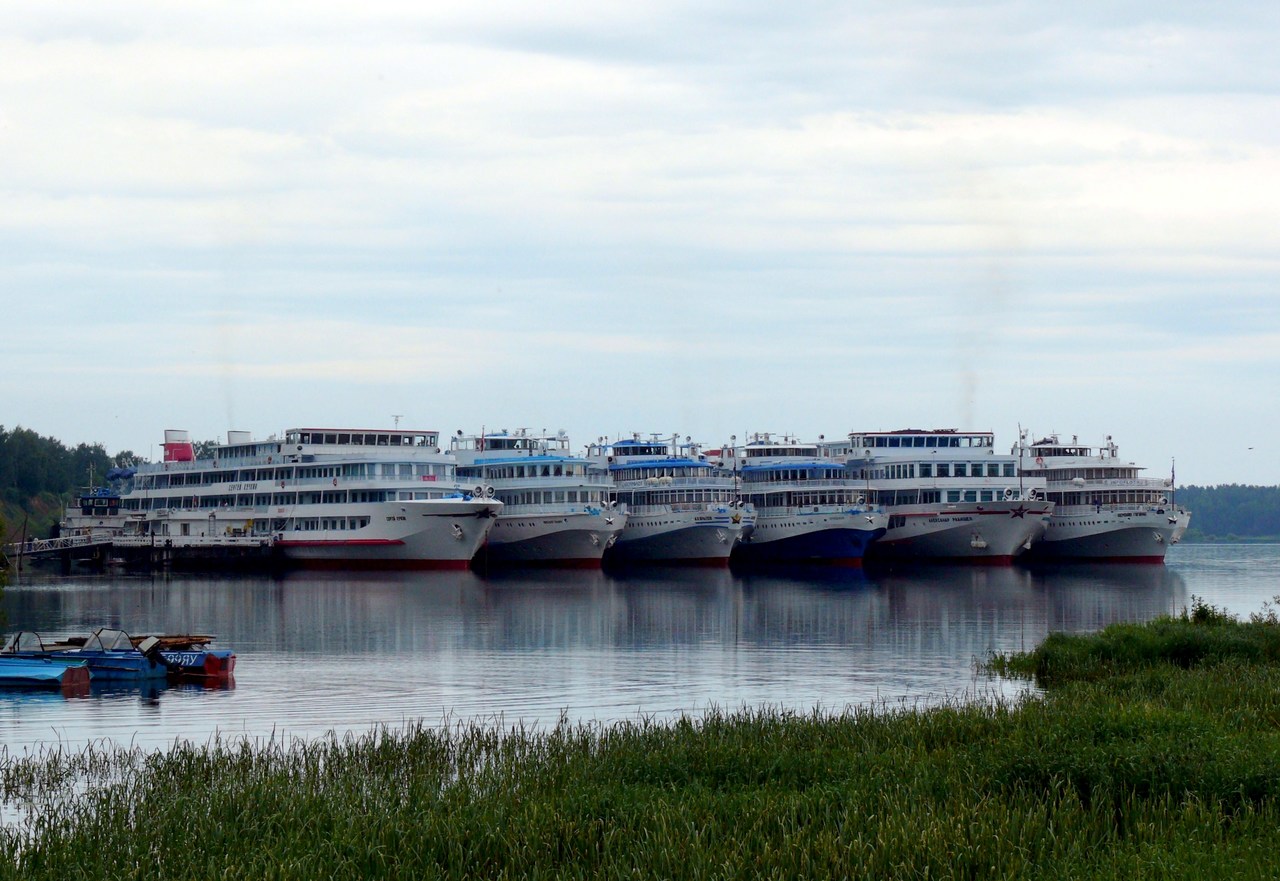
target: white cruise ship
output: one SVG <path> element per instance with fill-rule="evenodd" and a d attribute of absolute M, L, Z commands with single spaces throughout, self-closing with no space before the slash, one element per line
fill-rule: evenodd
<path fill-rule="evenodd" d="M 665 439 L 655 435 L 644 441 L 637 435 L 607 443 L 602 439 L 588 448 L 588 457 L 607 468 L 613 484 L 613 498 L 627 510 L 627 524 L 606 558 L 610 561 L 727 565 L 734 547 L 754 523 L 755 511 L 740 501 L 733 473 L 718 468 L 689 437 L 681 444 L 677 435 Z"/>
<path fill-rule="evenodd" d="M 758 433 L 742 449 L 740 472 L 743 500 L 754 507 L 757 521 L 750 535 L 738 544 L 733 558 L 748 563 L 815 562 L 859 566 L 870 543 L 886 533 L 887 517 L 882 508 L 868 503 L 864 489 L 851 480 L 846 463 L 824 456 L 818 443 L 801 443 L 789 437 L 774 440 L 769 433 Z"/>
<path fill-rule="evenodd" d="M 268 547 L 285 561 L 306 566 L 436 568 L 466 568 L 502 509 L 501 501 L 462 491 L 455 481 L 454 460 L 439 450 L 437 431 L 302 428 L 288 430 L 283 437 L 254 442 L 249 432 L 234 431 L 206 457 L 197 459 L 187 431 L 166 430 L 163 463 L 140 464 L 121 489 L 120 507 L 128 521 L 115 544 L 121 549 L 159 544 L 192 554 L 253 545 Z"/>
<path fill-rule="evenodd" d="M 1022 438 L 1012 452 L 1020 457 L 1020 472 L 1026 477 L 1044 478 L 1046 496 L 1055 506 L 1043 539 L 1032 546 L 1028 559 L 1140 562 L 1163 562 L 1169 545 L 1178 542 L 1189 523 L 1190 513 L 1173 503 L 1173 477 L 1165 479 L 1139 477 L 1144 467 L 1119 459 L 1117 446 L 1108 435 L 1105 443 L 1097 448 L 1080 444 L 1075 436 L 1066 444 L 1055 433 L 1027 445 Z"/>
<path fill-rule="evenodd" d="M 566 434 L 535 435 L 524 429 L 458 436 L 451 440 L 451 454 L 458 463 L 458 480 L 493 487 L 495 497 L 505 505 L 479 554 L 484 562 L 590 567 L 600 567 L 604 553 L 620 535 L 628 519 L 626 508 L 609 502 L 611 486 L 607 471 L 585 458 L 572 455 Z"/>
<path fill-rule="evenodd" d="M 993 433 L 944 429 L 925 430 L 907 429 L 887 432 L 853 432 L 848 439 L 825 445 L 829 455 L 845 458 L 855 479 L 863 484 L 868 500 L 884 506 L 888 515 L 887 532 L 870 547 L 870 558 L 1008 565 L 1045 533 L 1054 504 L 1045 498 L 1043 477 L 1018 474 L 1018 456 L 995 453 Z"/>

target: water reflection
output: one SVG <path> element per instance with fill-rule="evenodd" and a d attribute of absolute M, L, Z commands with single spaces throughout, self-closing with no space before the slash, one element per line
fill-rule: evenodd
<path fill-rule="evenodd" d="M 207 632 L 238 653 L 236 688 L 216 690 L 162 684 L 154 690 L 94 690 L 90 699 L 0 694 L 1 742 L 15 749 L 54 738 L 75 743 L 102 738 L 163 746 L 179 737 L 198 740 L 224 734 L 309 736 L 413 719 L 501 718 L 550 725 L 560 716 L 605 720 L 762 705 L 807 709 L 880 701 L 932 701 L 985 688 L 1022 688 L 976 676 L 973 662 L 993 652 L 1031 648 L 1051 630 L 1092 630 L 1118 620 L 1141 620 L 1186 606 L 1190 591 L 1211 598 L 1209 584 L 1188 585 L 1184 572 L 1198 572 L 1191 565 L 1094 567 L 1032 571 L 1020 568 L 937 567 L 877 573 L 817 568 L 755 576 L 703 569 L 657 569 L 624 574 L 551 570 L 528 573 L 296 573 L 277 578 L 238 576 L 92 576 L 29 578 L 5 591 L 4 606 L 12 625 L 53 634 L 84 633 L 99 625 L 137 632 Z"/>

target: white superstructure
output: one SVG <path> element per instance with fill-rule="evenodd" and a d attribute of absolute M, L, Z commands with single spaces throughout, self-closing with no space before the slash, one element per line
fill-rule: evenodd
<path fill-rule="evenodd" d="M 1118 448 L 1109 435 L 1098 448 L 1080 444 L 1074 435 L 1068 444 L 1054 434 L 1027 444 L 1022 438 L 1012 452 L 1019 457 L 1023 478 L 1044 478 L 1046 496 L 1055 506 L 1043 539 L 1032 546 L 1030 556 L 1035 559 L 1112 560 L 1138 562 L 1163 562 L 1169 545 L 1179 540 L 1189 523 L 1190 513 L 1174 504 L 1172 475 L 1167 479 L 1140 477 L 1144 468 L 1119 457 Z"/>
<path fill-rule="evenodd" d="M 1045 499 L 1043 478 L 1032 475 L 1018 475 L 1018 457 L 996 453 L 992 432 L 945 429 L 906 429 L 886 432 L 852 432 L 847 439 L 824 445 L 828 454 L 846 461 L 854 478 L 864 487 L 868 500 L 884 506 L 888 515 L 887 532 L 871 546 L 869 557 L 1008 565 L 1044 534 L 1053 504 Z"/>
<path fill-rule="evenodd" d="M 667 438 L 654 435 L 646 440 L 637 435 L 609 442 L 602 439 L 588 447 L 587 457 L 607 468 L 613 484 L 613 498 L 627 509 L 627 524 L 608 556 L 609 560 L 640 562 L 727 565 L 734 546 L 754 524 L 755 510 L 740 501 L 733 472 L 717 467 L 690 437 L 681 443 L 677 434 Z"/>
<path fill-rule="evenodd" d="M 455 481 L 455 462 L 440 450 L 436 431 L 315 428 L 288 429 L 281 438 L 254 441 L 248 432 L 230 431 L 226 440 L 198 459 L 186 431 L 166 430 L 163 462 L 139 465 L 121 491 L 121 508 L 128 521 L 116 545 L 124 547 L 162 544 L 175 549 L 208 550 L 252 544 L 268 546 L 283 560 L 303 565 L 432 568 L 466 568 L 502 509 L 501 502 L 462 490 Z"/>
<path fill-rule="evenodd" d="M 480 554 L 486 562 L 598 567 L 606 550 L 612 545 L 627 523 L 627 508 L 610 502 L 611 485 L 606 470 L 585 458 L 572 455 L 566 433 L 540 435 L 523 429 L 467 435 L 460 433 L 451 440 L 451 454 L 457 462 L 459 481 L 473 483 L 483 491 L 489 486 L 504 506 Z"/>

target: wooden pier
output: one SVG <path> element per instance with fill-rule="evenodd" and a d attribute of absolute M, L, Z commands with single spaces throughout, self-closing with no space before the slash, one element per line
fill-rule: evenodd
<path fill-rule="evenodd" d="M 4 548 L 6 556 L 21 572 L 26 561 L 59 559 L 64 573 L 70 572 L 74 560 L 96 569 L 104 569 L 110 562 L 136 569 L 256 569 L 273 568 L 280 563 L 273 536 L 178 536 L 93 533 L 11 543 Z"/>

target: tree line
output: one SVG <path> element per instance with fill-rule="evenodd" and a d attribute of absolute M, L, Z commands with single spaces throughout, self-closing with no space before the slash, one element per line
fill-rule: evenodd
<path fill-rule="evenodd" d="M 60 518 L 63 501 L 79 489 L 102 482 L 107 471 L 114 466 L 135 464 L 140 459 L 131 450 L 110 455 L 101 443 L 67 446 L 55 438 L 42 436 L 34 431 L 20 426 L 10 430 L 0 424 L 0 520 L 7 521 L 8 530 L 21 530 L 24 535 L 47 536 L 54 522 Z M 0 541 L 14 538 L 7 531 L 0 535 Z"/>
<path fill-rule="evenodd" d="M 113 467 L 135 463 L 139 458 L 131 451 L 109 454 L 101 443 L 90 444 L 82 443 L 70 448 L 53 437 L 42 437 L 32 430 L 21 427 L 8 430 L 0 424 L 0 494 L 7 503 L 21 505 L 25 500 L 42 493 L 62 494 L 102 481 L 107 470 Z"/>
<path fill-rule="evenodd" d="M 1230 484 L 1204 487 L 1194 485 L 1178 488 L 1176 492 L 1176 503 L 1191 511 L 1191 521 L 1186 540 L 1218 540 L 1280 538 L 1280 487 Z"/>

